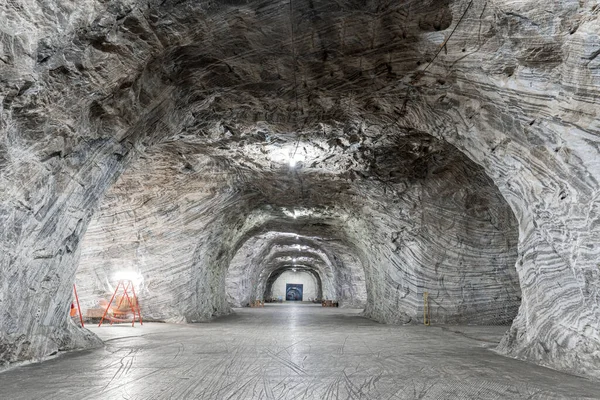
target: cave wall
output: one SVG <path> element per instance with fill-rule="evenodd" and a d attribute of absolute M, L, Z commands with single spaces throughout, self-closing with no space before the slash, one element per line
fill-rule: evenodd
<path fill-rule="evenodd" d="M 470 2 L 405 1 L 390 5 L 385 2 L 297 2 L 291 17 L 299 36 L 290 41 L 289 8 L 282 4 L 135 1 L 66 3 L 17 0 L 0 6 L 3 17 L 0 25 L 0 217 L 4 227 L 0 243 L 0 359 L 3 363 L 41 357 L 58 350 L 89 345 L 94 341 L 69 324 L 65 313 L 70 301 L 70 287 L 78 263 L 79 243 L 104 193 L 133 160 L 154 143 L 172 135 L 203 137 L 206 146 L 215 145 L 218 137 L 240 137 L 239 126 L 255 127 L 267 120 L 273 129 L 251 129 L 244 133 L 261 138 L 276 131 L 328 135 L 338 150 L 372 146 L 369 127 L 387 127 L 387 132 L 416 130 L 450 143 L 483 168 L 512 208 L 519 226 L 517 271 L 523 296 L 519 314 L 499 349 L 505 354 L 563 370 L 597 377 L 600 332 L 598 245 L 600 239 L 598 90 L 600 86 L 597 2 L 593 0 L 544 2 L 537 0 Z M 367 308 L 377 319 L 401 322 L 416 308 L 418 297 L 405 263 L 381 262 L 396 246 L 382 244 L 381 249 L 359 249 L 370 299 Z M 222 216 L 225 229 L 210 237 L 209 243 L 235 243 L 249 210 Z M 192 303 L 211 305 L 191 320 L 228 310 L 226 296 L 195 286 Z M 197 272 L 224 271 L 235 250 L 217 245 L 216 252 L 196 263 Z M 372 223 L 350 218 L 347 238 L 353 245 L 377 230 Z M 350 157 L 332 167 L 347 179 L 370 174 Z M 376 309 L 371 298 L 385 295 L 387 289 L 391 297 L 414 305 L 395 315 L 390 304 Z M 422 257 L 416 247 L 403 246 L 399 259 Z M 339 134 L 326 127 L 336 121 L 344 127 Z M 225 274 L 204 277 L 224 285 Z M 450 39 L 450 33 L 466 10 L 465 17 Z M 379 210 L 373 214 L 385 221 L 386 212 Z M 226 121 L 215 129 L 208 128 L 216 121 Z M 222 269 L 203 268 L 216 262 Z"/>
<path fill-rule="evenodd" d="M 59 2 L 33 3 L 26 0 L 1 4 L 0 39 L 0 217 L 3 227 L 0 239 L 0 347 L 0 368 L 11 362 L 43 358 L 60 350 L 98 346 L 102 343 L 93 335 L 74 326 L 64 314 L 71 304 L 72 283 L 78 261 L 79 243 L 103 194 L 125 168 L 132 155 L 135 140 L 123 140 L 126 135 L 137 136 L 128 121 L 138 121 L 138 129 L 151 136 L 155 128 L 138 115 L 149 103 L 137 98 L 129 108 L 109 111 L 107 116 L 97 102 L 119 87 L 124 77 L 130 77 L 143 69 L 142 65 L 156 50 L 157 40 L 134 43 L 118 55 L 105 53 L 89 44 L 95 35 L 105 35 L 124 8 L 88 1 L 75 5 Z M 155 97 L 153 82 L 148 81 L 137 88 L 145 86 L 150 97 Z M 164 108 L 154 106 L 157 115 L 163 115 Z"/>
<path fill-rule="evenodd" d="M 517 314 L 521 301 L 521 291 L 516 270 L 514 266 L 517 259 L 518 225 L 511 209 L 493 183 L 481 169 L 470 169 L 455 163 L 454 168 L 442 167 L 430 170 L 431 177 L 424 184 L 421 198 L 423 210 L 420 235 L 420 264 L 426 267 L 414 272 L 420 277 L 424 291 L 428 291 L 432 321 L 459 323 L 476 323 L 496 325 L 510 325 Z"/>
<path fill-rule="evenodd" d="M 423 313 L 423 293 L 428 291 L 432 321 L 436 323 L 460 323 L 496 325 L 509 324 L 517 313 L 522 298 L 514 265 L 517 259 L 517 222 L 509 206 L 491 181 L 480 168 L 446 148 L 444 152 L 434 152 L 422 166 L 422 178 L 411 183 L 375 188 L 368 184 L 362 190 L 369 193 L 371 207 L 362 208 L 363 218 L 356 217 L 349 221 L 352 230 L 365 249 L 370 298 L 365 315 L 382 322 L 389 323 L 421 322 Z"/>
<path fill-rule="evenodd" d="M 303 167 L 297 172 L 304 175 L 304 203 L 298 202 L 293 183 L 299 178 L 287 166 L 266 175 L 259 169 L 239 169 L 235 160 L 209 156 L 198 145 L 170 143 L 155 146 L 138 159 L 108 192 L 85 237 L 77 280 L 84 308 L 113 290 L 115 272 L 131 269 L 142 274 L 144 282 L 138 290 L 147 318 L 174 321 L 202 320 L 229 312 L 229 306 L 240 307 L 264 296 L 270 274 L 284 266 L 296 264 L 310 266 L 318 271 L 323 280 L 323 295 L 339 302 L 342 307 L 366 308 L 366 315 L 384 323 L 405 323 L 421 321 L 424 291 L 430 292 L 432 320 L 437 323 L 509 324 L 515 316 L 520 302 L 520 291 L 514 266 L 517 256 L 517 224 L 510 208 L 483 170 L 460 154 L 456 149 L 439 141 L 419 135 L 400 136 L 391 141 L 401 147 L 386 146 L 376 150 L 375 160 L 379 169 L 394 177 L 384 186 L 367 178 L 350 181 L 338 177 L 336 185 L 344 185 L 344 194 L 332 197 L 323 194 L 319 186 L 325 180 L 332 186 L 332 177 Z M 272 194 L 287 180 L 290 186 L 278 196 Z M 406 154 L 400 150 L 414 145 L 421 147 Z M 397 158 L 410 159 L 407 164 L 399 163 Z M 292 207 L 309 203 L 312 207 Z M 302 145 L 308 148 L 314 143 L 307 142 Z M 336 145 L 327 152 L 336 153 Z M 279 230 L 270 230 L 268 222 Z"/>
<path fill-rule="evenodd" d="M 76 282 L 83 309 L 94 307 L 98 299 L 114 291 L 117 281 L 115 277 L 118 273 L 131 271 L 141 275 L 142 279 L 137 291 L 144 309 L 144 318 L 178 322 L 196 318 L 196 281 L 200 279 L 219 280 L 218 276 L 205 275 L 218 270 L 205 268 L 197 264 L 211 262 L 221 249 L 219 242 L 228 224 L 223 220 L 226 216 L 221 207 L 231 195 L 227 177 L 217 181 L 194 179 L 195 169 L 201 169 L 204 175 L 222 171 L 209 158 L 203 157 L 187 160 L 180 155 L 181 149 L 175 145 L 165 145 L 147 153 L 135 163 L 130 168 L 107 193 L 84 238 Z M 202 311 L 212 316 L 212 302 L 206 302 Z M 217 308 L 215 315 L 227 312 L 227 307 Z"/>
<path fill-rule="evenodd" d="M 600 234 L 598 226 L 598 121 L 597 114 L 599 63 L 593 43 L 598 37 L 598 16 L 596 2 L 555 1 L 549 6 L 537 0 L 508 5 L 496 2 L 492 8 L 477 7 L 483 16 L 475 23 L 467 24 L 455 38 L 456 47 L 438 68 L 454 70 L 457 78 L 450 91 L 441 96 L 430 93 L 423 101 L 431 104 L 428 110 L 413 109 L 415 120 L 430 115 L 429 122 L 418 126 L 444 138 L 485 168 L 513 209 L 519 224 L 519 257 L 517 264 L 523 299 L 517 318 L 498 349 L 501 353 L 571 372 L 596 376 L 600 343 L 597 288 L 598 253 L 595 244 Z M 461 58 L 462 49 L 477 56 Z M 434 109 L 445 110 L 444 114 L 431 113 Z"/>

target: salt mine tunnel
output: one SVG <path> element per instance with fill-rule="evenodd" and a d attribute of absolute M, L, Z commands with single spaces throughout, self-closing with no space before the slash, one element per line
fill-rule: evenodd
<path fill-rule="evenodd" d="M 116 0 L 9 0 L 0 5 L 0 301 L 0 399 L 55 398 L 360 399 L 407 398 L 600 398 L 600 2 L 596 0 L 395 0 Z M 118 316 L 117 301 L 130 303 L 134 315 Z M 117 296 L 122 281 L 136 289 Z"/>

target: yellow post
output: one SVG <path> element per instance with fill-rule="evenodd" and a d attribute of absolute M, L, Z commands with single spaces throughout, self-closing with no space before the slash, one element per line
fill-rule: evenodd
<path fill-rule="evenodd" d="M 424 292 L 423 294 L 424 304 L 424 324 L 425 326 L 429 326 L 430 324 L 430 318 L 428 300 L 428 292 Z"/>

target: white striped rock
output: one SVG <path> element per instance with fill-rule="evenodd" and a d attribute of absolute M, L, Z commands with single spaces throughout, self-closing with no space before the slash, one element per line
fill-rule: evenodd
<path fill-rule="evenodd" d="M 113 288 L 115 273 L 125 268 L 141 273 L 140 298 L 148 318 L 190 322 L 208 319 L 264 295 L 274 276 L 295 263 L 319 275 L 323 293 L 348 306 L 365 306 L 365 315 L 385 323 L 417 322 L 422 316 L 423 292 L 430 292 L 433 323 L 509 324 L 515 318 L 499 349 L 501 353 L 570 372 L 600 378 L 600 184 L 600 39 L 600 6 L 591 0 L 387 1 L 175 1 L 141 0 L 76 2 L 16 0 L 0 5 L 0 308 L 0 363 L 42 358 L 59 350 L 95 346 L 99 340 L 72 325 L 67 316 L 75 275 L 86 307 Z"/>

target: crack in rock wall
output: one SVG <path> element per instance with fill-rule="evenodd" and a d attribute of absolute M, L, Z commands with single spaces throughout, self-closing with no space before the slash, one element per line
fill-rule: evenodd
<path fill-rule="evenodd" d="M 289 222 L 282 210 L 297 207 L 329 212 L 336 217 L 321 223 L 341 232 L 339 237 L 364 269 L 367 294 L 366 314 L 383 322 L 404 322 L 418 315 L 419 291 L 426 289 L 444 298 L 434 317 L 451 321 L 484 305 L 482 296 L 468 286 L 469 274 L 445 287 L 447 276 L 461 276 L 446 270 L 494 259 L 493 293 L 505 309 L 483 308 L 485 318 L 507 318 L 516 303 L 517 287 L 502 293 L 502 282 L 510 282 L 511 271 L 501 268 L 514 253 L 511 219 L 497 205 L 497 193 L 461 188 L 451 195 L 423 164 L 437 168 L 435 161 L 426 163 L 417 143 L 429 143 L 428 135 L 452 145 L 481 168 L 511 207 L 518 225 L 518 258 L 516 263 L 522 298 L 519 313 L 499 349 L 502 353 L 570 372 L 599 377 L 600 327 L 598 245 L 600 239 L 598 99 L 600 95 L 599 10 L 595 0 L 485 2 L 453 1 L 295 1 L 291 12 L 288 2 L 81 1 L 76 6 L 57 1 L 16 0 L 0 6 L 0 218 L 4 228 L 0 237 L 0 356 L 3 363 L 46 356 L 58 350 L 94 345 L 95 341 L 68 323 L 70 288 L 82 249 L 81 240 L 94 216 L 89 234 L 100 233 L 101 199 L 129 164 L 169 142 L 190 143 L 232 175 L 216 189 L 222 212 L 210 218 L 201 213 L 195 229 L 210 221 L 212 229 L 200 233 L 197 241 L 185 241 L 187 254 L 181 256 L 182 274 L 191 278 L 180 294 L 184 301 L 168 312 L 174 319 L 196 321 L 229 311 L 225 285 L 230 261 L 249 238 Z M 296 146 L 304 157 L 299 174 L 283 174 L 271 165 L 279 163 L 273 152 L 287 153 Z M 456 237 L 436 236 L 453 224 L 457 212 Z M 450 162 L 449 178 L 458 179 L 462 167 Z M 300 234 L 319 236 L 318 226 L 312 231 L 295 224 Z M 418 133 L 420 140 L 397 142 L 397 137 Z M 487 223 L 488 229 L 472 225 L 468 215 Z M 489 186 L 489 182 L 476 178 L 467 187 Z M 396 164 L 385 161 L 387 152 L 398 155 Z M 449 257 L 425 249 L 451 249 Z M 390 208 L 388 196 L 396 195 L 399 202 Z M 495 255 L 477 250 L 490 245 Z M 309 143 L 306 152 L 295 143 Z"/>

